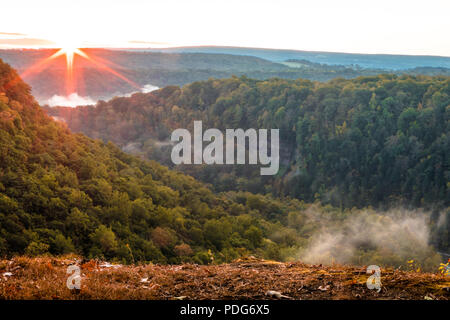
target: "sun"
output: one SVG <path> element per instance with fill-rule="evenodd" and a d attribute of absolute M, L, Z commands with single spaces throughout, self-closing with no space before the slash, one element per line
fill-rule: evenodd
<path fill-rule="evenodd" d="M 73 57 L 75 53 L 78 48 L 70 47 L 64 47 L 59 50 L 61 50 L 61 54 L 64 54 L 66 57 L 68 66 L 69 65 L 73 65 Z"/>
<path fill-rule="evenodd" d="M 54 41 L 59 49 L 54 55 L 54 58 L 59 57 L 57 56 L 65 55 L 67 63 L 68 70 L 73 68 L 73 63 L 74 55 L 77 54 L 81 56 L 86 55 L 79 49 L 82 42 L 75 37 L 68 33 L 65 33 L 64 36 L 59 37 L 59 39 L 55 39 Z"/>
<path fill-rule="evenodd" d="M 114 70 L 113 68 L 120 69 L 122 68 L 105 59 L 95 56 L 91 53 L 88 55 L 81 47 L 81 42 L 77 42 L 68 37 L 62 41 L 54 41 L 58 44 L 55 47 L 56 51 L 50 56 L 41 60 L 29 67 L 21 74 L 22 78 L 35 74 L 41 71 L 56 58 L 65 56 L 66 62 L 66 76 L 65 74 L 66 92 L 67 96 L 68 96 L 76 91 L 76 83 L 81 77 L 82 70 L 78 69 L 75 73 L 74 64 L 74 57 L 78 56 L 88 61 L 95 68 L 100 71 L 106 72 L 126 82 L 135 88 L 140 89 L 140 86 L 120 73 L 118 70 Z"/>
<path fill-rule="evenodd" d="M 73 59 L 75 54 L 82 56 L 86 55 L 80 50 L 81 44 L 81 42 L 76 40 L 75 39 L 71 37 L 67 37 L 67 38 L 59 40 L 60 41 L 55 41 L 58 45 L 59 51 L 56 52 L 55 57 L 62 55 L 65 55 L 66 57 L 67 62 L 67 66 L 72 68 L 73 66 Z"/>
<path fill-rule="evenodd" d="M 66 44 L 62 44 L 57 52 L 50 57 L 50 60 L 56 58 L 60 56 L 65 56 L 66 60 L 66 90 L 67 96 L 74 92 L 75 88 L 74 84 L 74 56 L 77 55 L 87 59 L 88 57 L 80 48 L 72 43 L 68 43 Z"/>
<path fill-rule="evenodd" d="M 57 52 L 55 57 L 62 55 L 65 55 L 68 69 L 73 69 L 73 62 L 74 56 L 75 54 L 79 55 L 83 57 L 87 57 L 85 56 L 87 55 L 78 48 L 73 46 L 63 46 L 65 47 L 61 47 L 59 51 Z"/>

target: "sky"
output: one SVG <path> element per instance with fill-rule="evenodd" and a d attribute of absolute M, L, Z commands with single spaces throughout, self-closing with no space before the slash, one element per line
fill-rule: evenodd
<path fill-rule="evenodd" d="M 0 21 L 0 48 L 77 47 L 162 47 L 209 45 L 250 47 L 360 53 L 376 53 L 450 56 L 450 0 L 379 0 L 375 1 L 351 0 L 223 0 L 162 0 L 158 1 L 140 0 L 83 0 L 73 1 L 49 0 L 14 0 L 2 4 L 2 17 Z"/>

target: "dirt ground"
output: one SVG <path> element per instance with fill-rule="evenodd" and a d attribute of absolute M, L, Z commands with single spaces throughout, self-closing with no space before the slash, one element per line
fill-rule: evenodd
<path fill-rule="evenodd" d="M 366 282 L 369 276 L 364 267 L 308 265 L 299 262 L 293 263 L 282 263 L 251 258 L 237 260 L 231 264 L 203 266 L 190 264 L 180 265 L 134 265 L 130 266 L 114 265 L 98 261 L 84 261 L 78 258 L 55 258 L 45 257 L 39 258 L 17 257 L 11 260 L 0 260 L 0 299 L 158 299 L 162 300 L 243 299 L 295 299 L 302 300 L 313 299 L 317 300 L 332 299 L 381 299 L 450 300 L 450 277 L 438 274 L 381 269 L 381 291 L 367 289 Z M 80 266 L 81 288 L 69 290 L 67 286 L 68 277 L 67 268 L 71 265 Z"/>

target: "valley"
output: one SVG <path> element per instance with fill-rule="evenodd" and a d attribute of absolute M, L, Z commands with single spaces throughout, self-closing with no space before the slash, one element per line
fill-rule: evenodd
<path fill-rule="evenodd" d="M 314 264 L 346 264 L 362 266 L 376 263 L 386 268 L 407 268 L 439 274 L 439 266 L 447 261 L 437 251 L 448 252 L 448 186 L 444 183 L 448 173 L 446 153 L 448 141 L 448 78 L 383 75 L 350 80 L 338 79 L 325 83 L 302 80 L 256 80 L 245 77 L 202 81 L 181 87 L 169 86 L 150 93 L 138 93 L 88 107 L 68 108 L 41 108 L 30 93 L 30 88 L 8 64 L 0 63 L 0 156 L 0 253 L 10 258 L 24 254 L 29 257 L 58 256 L 76 253 L 87 259 L 107 259 L 117 264 L 211 265 L 228 272 L 225 264 L 251 256 L 268 260 Z M 246 166 L 228 171 L 216 166 L 183 167 L 175 168 L 167 162 L 168 136 L 173 127 L 190 127 L 194 119 L 202 119 L 209 127 L 253 127 L 280 128 L 280 174 L 266 178 Z M 126 154 L 111 142 L 122 146 L 137 145 L 134 155 Z M 383 166 L 383 157 L 392 164 L 392 158 L 401 160 L 398 167 Z M 336 171 L 333 166 L 350 161 L 352 170 L 345 174 L 345 165 Z M 407 172 L 402 165 L 405 156 L 412 156 Z M 368 119 L 378 119 L 377 131 Z M 411 167 L 431 175 L 416 175 Z M 364 174 L 372 186 L 361 183 Z M 376 188 L 384 191 L 377 198 Z M 55 122 L 44 110 L 59 120 Z M 341 196 L 332 198 L 332 191 Z M 287 289 L 285 294 L 297 295 Z M 205 298 L 215 296 L 206 292 Z"/>

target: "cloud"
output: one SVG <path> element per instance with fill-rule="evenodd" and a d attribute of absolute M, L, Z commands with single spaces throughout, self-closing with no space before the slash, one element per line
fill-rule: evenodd
<path fill-rule="evenodd" d="M 95 105 L 97 101 L 95 100 L 98 98 L 92 98 L 88 96 L 83 97 L 77 94 L 79 93 L 73 93 L 68 96 L 58 95 L 56 94 L 47 100 L 43 99 L 39 101 L 42 104 L 46 104 L 50 106 L 50 107 L 59 106 L 73 107 L 87 105 Z M 148 93 L 159 89 L 160 88 L 151 84 L 145 84 L 139 91 L 135 91 L 124 94 L 119 92 L 105 97 L 100 98 L 108 100 L 116 97 L 129 97 L 136 93 Z"/>
<path fill-rule="evenodd" d="M 117 96 L 130 97 L 134 94 L 140 92 L 144 93 L 148 93 L 159 89 L 160 88 L 151 84 L 146 84 L 138 91 L 133 91 L 126 94 L 117 94 L 112 96 Z"/>
<path fill-rule="evenodd" d="M 20 46 L 23 47 L 44 46 L 54 45 L 55 43 L 51 41 L 43 39 L 33 38 L 18 38 L 16 39 L 0 39 L 0 45 Z"/>
<path fill-rule="evenodd" d="M 3 35 L 8 36 L 26 36 L 26 34 L 18 33 L 1 32 L 0 32 L 0 36 L 5 36 Z"/>
<path fill-rule="evenodd" d="M 146 93 L 148 93 L 159 89 L 159 87 L 149 84 L 144 85 L 141 89 L 141 92 Z"/>
<path fill-rule="evenodd" d="M 168 43 L 166 42 L 160 42 L 148 41 L 132 40 L 127 42 L 129 42 L 129 43 L 133 44 L 137 44 L 154 45 L 168 45 Z"/>
<path fill-rule="evenodd" d="M 47 104 L 52 107 L 55 106 L 63 106 L 74 107 L 82 105 L 94 105 L 96 102 L 92 99 L 89 97 L 84 97 L 80 96 L 76 93 L 73 93 L 68 96 L 63 96 L 55 95 L 49 99 L 48 98 Z"/>

